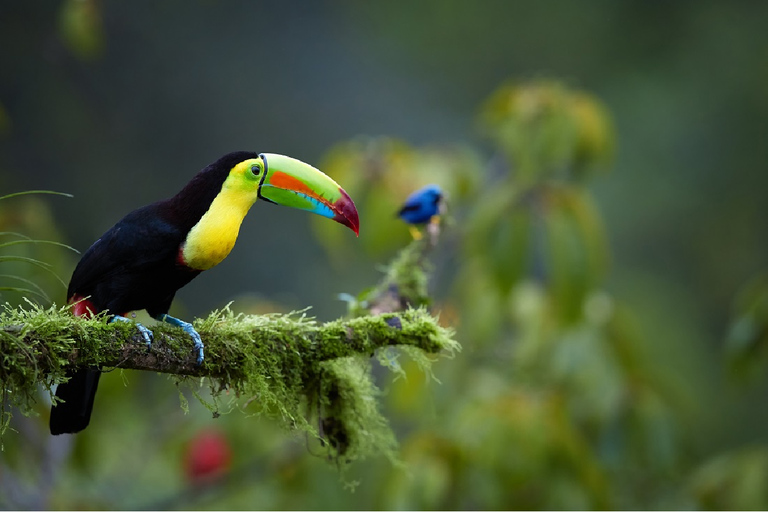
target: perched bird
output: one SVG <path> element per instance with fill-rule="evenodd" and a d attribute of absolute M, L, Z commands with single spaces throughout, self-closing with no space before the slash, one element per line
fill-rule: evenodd
<path fill-rule="evenodd" d="M 258 199 L 308 211 L 327 217 L 359 232 L 358 213 L 352 200 L 337 183 L 317 169 L 299 160 L 277 154 L 246 152 L 234 152 L 225 155 L 201 171 L 175 196 L 135 210 L 119 221 L 89 248 L 76 266 L 68 287 L 67 297 L 76 316 L 88 316 L 106 310 L 113 321 L 130 321 L 124 316 L 133 311 L 145 309 L 152 318 L 183 328 L 193 339 L 199 365 L 204 355 L 202 341 L 192 325 L 167 314 L 176 292 L 202 272 L 220 263 L 233 248 L 245 215 Z M 52 406 L 50 420 L 51 434 L 77 433 L 89 424 L 100 373 L 97 368 L 77 368 L 67 375 L 71 378 L 57 387 L 56 396 L 64 402 Z M 151 344 L 152 332 L 136 322 L 145 343 Z"/>
<path fill-rule="evenodd" d="M 411 230 L 412 236 L 416 239 L 421 239 L 421 234 L 414 225 L 426 224 L 432 222 L 437 222 L 444 209 L 444 194 L 438 185 L 427 185 L 411 194 L 406 200 L 404 204 L 398 212 L 398 216 L 406 222 L 412 225 Z"/>

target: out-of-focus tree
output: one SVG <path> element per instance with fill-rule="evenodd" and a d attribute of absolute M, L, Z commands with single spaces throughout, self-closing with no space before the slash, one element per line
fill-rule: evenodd
<path fill-rule="evenodd" d="M 361 231 L 359 240 L 351 241 L 312 218 L 313 230 L 332 258 L 342 261 L 358 253 L 360 246 L 367 257 L 378 258 L 392 254 L 399 248 L 406 244 L 410 237 L 407 227 L 395 214 L 408 195 L 416 189 L 431 183 L 441 186 L 450 202 L 462 203 L 475 194 L 482 174 L 480 157 L 476 151 L 467 146 L 415 148 L 403 141 L 388 137 L 359 137 L 350 141 L 339 144 L 330 149 L 319 166 L 335 178 L 360 205 L 360 217 L 365 220 L 366 229 Z"/>
<path fill-rule="evenodd" d="M 358 180 L 365 188 L 359 191 L 361 218 L 368 214 L 375 225 L 363 250 L 370 256 L 398 246 L 405 235 L 405 227 L 390 216 L 404 196 L 423 184 L 436 181 L 449 193 L 451 222 L 434 257 L 451 268 L 441 274 L 446 281 L 434 285 L 448 291 L 439 306 L 449 311 L 468 350 L 442 373 L 433 412 L 440 420 L 417 419 L 429 397 L 421 380 L 403 379 L 392 383 L 391 406 L 396 416 L 412 429 L 404 442 L 403 457 L 410 472 L 393 472 L 379 495 L 386 508 L 593 508 L 658 505 L 672 498 L 666 483 L 680 463 L 681 446 L 675 412 L 684 398 L 646 356 L 631 310 L 603 287 L 610 260 L 605 228 L 587 185 L 609 169 L 615 149 L 611 119 L 602 103 L 593 96 L 552 81 L 510 83 L 499 88 L 480 109 L 479 124 L 497 151 L 482 165 L 478 151 L 468 149 L 459 154 L 444 148 L 416 148 L 384 138 L 351 141 L 331 149 L 324 168 L 339 179 Z M 356 249 L 329 243 L 331 254 L 350 256 Z M 646 494 L 647 486 L 655 485 L 657 492 Z M 632 474 L 644 474 L 642 481 L 631 478 Z"/>
<path fill-rule="evenodd" d="M 66 290 L 65 276 L 70 270 L 75 259 L 74 249 L 60 242 L 62 238 L 47 202 L 41 198 L 39 194 L 29 193 L 18 193 L 0 197 L 0 300 L 11 305 L 17 305 L 23 302 L 23 297 L 33 298 L 37 303 L 50 304 Z"/>
<path fill-rule="evenodd" d="M 62 39 L 69 50 L 80 59 L 87 60 L 98 58 L 103 54 L 105 37 L 103 28 L 102 15 L 98 0 L 66 0 L 61 4 L 59 18 L 59 32 Z"/>
<path fill-rule="evenodd" d="M 742 379 L 753 380 L 765 374 L 768 363 L 768 274 L 764 273 L 755 277 L 745 284 L 735 301 L 732 323 L 726 341 L 726 355 L 732 376 L 736 379 Z"/>
<path fill-rule="evenodd" d="M 489 157 L 469 146 L 418 147 L 390 138 L 358 138 L 331 148 L 322 167 L 354 194 L 366 226 L 360 245 L 332 239 L 320 222 L 313 226 L 333 260 L 343 263 L 359 258 L 382 261 L 409 242 L 408 227 L 394 216 L 404 197 L 423 184 L 436 183 L 447 193 L 449 209 L 438 244 L 429 255 L 435 264 L 433 309 L 456 330 L 466 350 L 437 371 L 442 385 L 436 385 L 405 357 L 390 363 L 404 369 L 403 377 L 390 380 L 380 374 L 389 416 L 401 442 L 401 465 L 385 460 L 355 462 L 355 480 L 343 477 L 357 492 L 344 491 L 335 472 L 266 421 L 243 423 L 234 415 L 224 416 L 215 439 L 206 438 L 203 419 L 186 419 L 166 389 L 144 376 L 134 377 L 128 390 L 105 375 L 106 402 L 99 406 L 108 421 L 73 440 L 52 440 L 37 459 L 62 473 L 47 482 L 46 505 L 155 507 L 168 508 L 189 506 L 289 508 L 360 508 L 373 503 L 386 508 L 602 508 L 755 506 L 764 503 L 765 488 L 741 477 L 763 467 L 760 451 L 722 454 L 712 460 L 690 460 L 684 414 L 694 405 L 669 368 L 657 366 L 631 306 L 604 286 L 610 259 L 608 237 L 588 185 L 608 170 L 615 151 L 610 117 L 598 98 L 550 80 L 505 84 L 482 106 L 478 119 L 494 150 Z M 730 342 L 732 358 L 761 351 L 764 290 L 759 279 L 743 293 Z M 12 481 L 31 470 L 18 448 L 12 450 L 4 472 L 16 468 Z M 140 438 L 132 460 L 121 460 L 118 439 Z M 34 418 L 21 418 L 20 423 L 30 439 L 46 435 Z M 132 422 L 133 410 L 149 407 L 156 411 L 153 424 Z M 125 490 L 116 492 L 130 466 L 142 474 Z M 201 487 L 189 479 L 211 472 L 219 476 Z M 89 472 L 101 476 L 88 487 L 78 485 Z M 158 397 L 150 404 L 142 398 L 150 391 Z"/>
<path fill-rule="evenodd" d="M 550 80 L 503 85 L 483 103 L 475 122 L 489 144 L 413 145 L 403 137 L 358 137 L 332 147 L 318 166 L 338 179 L 357 201 L 364 229 L 359 240 L 341 239 L 322 221 L 311 226 L 333 261 L 351 274 L 383 262 L 409 242 L 408 229 L 394 215 L 403 199 L 422 184 L 437 183 L 448 193 L 449 218 L 434 252 L 433 310 L 457 330 L 465 351 L 437 370 L 438 386 L 405 356 L 398 361 L 407 376 L 390 381 L 379 375 L 389 418 L 401 444 L 402 467 L 381 459 L 357 462 L 341 483 L 332 463 L 307 454 L 307 439 L 290 437 L 273 423 L 230 414 L 217 418 L 188 395 L 190 415 L 179 408 L 179 394 L 160 376 L 114 371 L 102 376 L 98 419 L 81 436 L 50 438 L 45 428 L 48 405 L 41 399 L 38 418 L 14 417 L 16 430 L 0 454 L 0 506 L 24 508 L 590 508 L 767 508 L 765 443 L 754 442 L 766 420 L 762 394 L 747 386 L 765 382 L 765 277 L 746 283 L 735 303 L 723 353 L 714 343 L 727 299 L 765 253 L 765 239 L 756 231 L 765 208 L 760 136 L 766 112 L 763 59 L 765 8 L 721 3 L 653 7 L 597 1 L 557 11 L 544 3 L 481 6 L 464 2 L 390 3 L 342 2 L 336 9 L 352 21 L 346 25 L 302 15 L 285 24 L 260 23 L 259 38 L 252 27 L 211 21 L 231 7 L 246 24 L 267 19 L 261 7 L 161 4 L 150 10 L 90 0 L 60 0 L 50 9 L 5 6 L 5 53 L 0 133 L 21 133 L 6 148 L 0 186 L 37 167 L 45 180 L 70 181 L 89 190 L 68 213 L 78 227 L 63 226 L 83 249 L 101 220 L 92 210 L 123 209 L 137 199 L 103 194 L 105 160 L 122 179 L 147 182 L 145 199 L 169 176 L 156 169 L 184 168 L 224 144 L 295 144 L 310 155 L 350 126 L 330 122 L 329 112 L 354 118 L 352 132 L 403 116 L 411 140 L 435 119 L 457 120 L 503 74 L 552 70 L 600 92 L 616 117 L 617 135 L 606 106 L 593 95 Z M 201 489 L 189 484 L 185 467 L 191 443 L 214 422 L 233 449 L 226 476 Z M 47 203 L 29 196 L 0 202 L 0 227 L 34 238 L 58 240 Z M 387 95 L 362 84 L 358 98 L 348 98 L 346 59 L 363 63 L 351 75 L 390 88 L 385 75 L 403 73 L 425 94 Z M 60 283 L 41 267 L 14 262 L 8 286 L 40 286 L 51 298 L 62 297 Z M 49 262 L 65 280 L 73 262 L 65 249 L 19 243 L 12 254 Z M 323 61 L 327 45 L 306 43 L 298 33 L 345 48 L 356 31 L 373 33 L 360 47 Z M 237 310 L 271 311 L 290 309 L 271 296 L 235 302 Z M 329 68 L 314 90 L 305 79 L 321 65 Z M 280 35 L 286 52 L 263 52 Z M 722 361 L 736 385 L 722 386 Z M 7 291 L 2 298 L 18 304 L 23 295 Z M 608 176 L 618 153 L 621 173 Z M 298 272 L 309 294 L 311 274 Z M 422 133 L 427 141 L 452 131 Z M 232 123 L 239 116 L 267 123 Z M 379 93 L 381 109 L 367 107 Z M 423 115 L 437 104 L 440 116 Z"/>

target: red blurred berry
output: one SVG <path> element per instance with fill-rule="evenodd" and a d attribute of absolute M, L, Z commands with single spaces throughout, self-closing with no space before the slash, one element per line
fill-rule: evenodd
<path fill-rule="evenodd" d="M 195 484 L 209 483 L 222 477 L 229 471 L 232 453 L 226 436 L 217 430 L 201 430 L 190 440 L 185 457 L 185 472 L 190 483 Z"/>

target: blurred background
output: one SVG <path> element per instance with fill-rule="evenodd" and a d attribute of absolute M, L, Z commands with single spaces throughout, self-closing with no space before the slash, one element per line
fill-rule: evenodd
<path fill-rule="evenodd" d="M 83 251 L 124 214 L 139 206 L 173 195 L 201 168 L 233 149 L 282 153 L 313 163 L 341 183 L 361 210 L 361 237 L 303 213 L 257 203 L 246 220 L 230 258 L 180 291 L 171 313 L 191 319 L 233 301 L 233 309 L 257 313 L 305 308 L 324 321 L 346 313 L 340 293 L 356 294 L 380 280 L 382 266 L 410 241 L 408 228 L 394 217 L 406 195 L 426 183 L 437 183 L 448 193 L 449 215 L 433 254 L 433 311 L 456 330 L 464 352 L 434 366 L 438 384 L 407 365 L 407 379 L 380 376 L 381 406 L 400 442 L 401 467 L 376 456 L 360 462 L 342 478 L 334 465 L 311 454 L 305 439 L 280 430 L 267 419 L 234 412 L 217 419 L 192 398 L 188 415 L 179 406 L 179 393 L 166 377 L 115 371 L 103 376 L 91 427 L 77 436 L 53 438 L 47 434 L 48 403 L 41 393 L 38 417 L 15 416 L 0 453 L 0 507 L 9 508 L 415 509 L 708 508 L 768 508 L 768 419 L 766 369 L 768 354 L 768 4 L 751 2 L 537 1 L 324 2 L 0 0 L 0 194 L 47 188 L 75 197 L 29 196 L 0 200 L 0 232 L 58 241 Z M 2 300 L 15 306 L 30 301 L 63 304 L 66 289 L 48 270 L 67 281 L 78 257 L 60 246 L 22 245 L 0 247 L 4 254 L 34 258 L 51 267 L 1 260 L 2 287 Z"/>

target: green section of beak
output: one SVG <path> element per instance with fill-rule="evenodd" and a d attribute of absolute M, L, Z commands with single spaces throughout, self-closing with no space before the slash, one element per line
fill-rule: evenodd
<path fill-rule="evenodd" d="M 359 233 L 359 220 L 357 211 L 351 199 L 343 189 L 332 179 L 314 167 L 296 159 L 282 155 L 265 153 L 260 155 L 265 163 L 265 175 L 259 189 L 259 197 L 274 203 L 312 212 L 329 218 L 347 226 L 357 234 Z"/>

